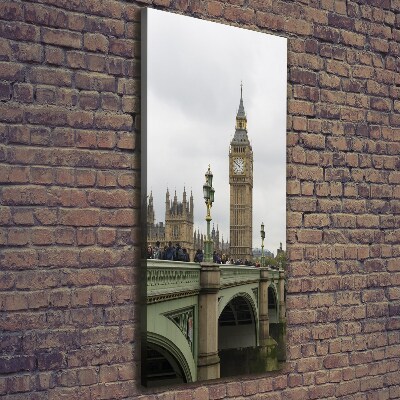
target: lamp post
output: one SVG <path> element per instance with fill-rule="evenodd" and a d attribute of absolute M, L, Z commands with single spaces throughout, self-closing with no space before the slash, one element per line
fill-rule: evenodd
<path fill-rule="evenodd" d="M 261 247 L 262 251 L 261 256 L 261 267 L 264 267 L 265 265 L 264 247 L 264 243 L 265 235 L 264 225 L 262 221 L 261 228 L 261 232 L 260 230 L 262 242 Z"/>
<path fill-rule="evenodd" d="M 203 195 L 207 209 L 206 222 L 207 220 L 207 239 L 205 242 L 205 255 L 204 260 L 211 263 L 213 261 L 212 254 L 212 242 L 210 236 L 210 223 L 212 219 L 210 212 L 212 205 L 214 201 L 214 195 L 215 191 L 212 185 L 213 175 L 210 169 L 210 164 L 205 175 L 206 180 L 203 186 Z"/>

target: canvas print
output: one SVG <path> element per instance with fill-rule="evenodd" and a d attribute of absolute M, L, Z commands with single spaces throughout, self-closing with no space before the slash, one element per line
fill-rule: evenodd
<path fill-rule="evenodd" d="M 286 203 L 286 122 L 287 42 L 285 38 L 147 8 L 142 15 L 142 162 L 143 169 L 142 190 L 143 273 L 142 338 L 142 383 L 149 387 L 177 384 L 247 374 L 258 374 L 280 369 L 285 361 Z"/>

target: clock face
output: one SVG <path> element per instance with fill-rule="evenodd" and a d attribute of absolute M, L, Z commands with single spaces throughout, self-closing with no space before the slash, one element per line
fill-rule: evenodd
<path fill-rule="evenodd" d="M 236 174 L 242 174 L 244 171 L 244 167 L 245 163 L 243 158 L 234 158 L 233 161 L 233 172 Z"/>

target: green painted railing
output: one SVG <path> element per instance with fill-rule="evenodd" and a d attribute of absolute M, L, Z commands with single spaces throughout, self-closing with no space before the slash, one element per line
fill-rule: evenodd
<path fill-rule="evenodd" d="M 150 297 L 155 296 L 175 294 L 183 292 L 192 292 L 200 290 L 200 265 L 196 263 L 173 261 L 155 260 L 149 259 L 147 262 L 147 296 Z"/>
<path fill-rule="evenodd" d="M 221 286 L 234 286 L 251 282 L 255 281 L 260 279 L 260 269 L 255 267 L 248 266 L 226 265 L 220 265 L 221 273 Z M 279 270 L 268 269 L 268 274 L 271 281 L 279 279 Z"/>
<path fill-rule="evenodd" d="M 150 297 L 164 295 L 171 295 L 181 293 L 192 293 L 200 290 L 200 264 L 189 262 L 170 261 L 146 259 L 147 269 L 147 296 Z M 255 267 L 231 265 L 220 265 L 221 276 L 220 281 L 221 287 L 236 286 L 256 281 L 260 279 L 260 269 Z M 278 280 L 279 276 L 279 271 L 270 269 L 269 274 L 271 280 Z"/>
<path fill-rule="evenodd" d="M 256 281 L 260 279 L 260 272 L 259 268 L 247 266 L 227 265 L 221 265 L 220 269 L 221 271 L 221 276 L 220 283 L 222 287 L 227 286 L 235 286 L 246 283 Z"/>

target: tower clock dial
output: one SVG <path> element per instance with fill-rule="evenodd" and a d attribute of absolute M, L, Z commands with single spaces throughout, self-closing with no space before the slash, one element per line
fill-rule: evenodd
<path fill-rule="evenodd" d="M 243 158 L 234 158 L 233 161 L 233 172 L 236 174 L 241 174 L 245 171 L 244 170 L 245 163 Z"/>

